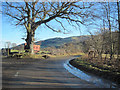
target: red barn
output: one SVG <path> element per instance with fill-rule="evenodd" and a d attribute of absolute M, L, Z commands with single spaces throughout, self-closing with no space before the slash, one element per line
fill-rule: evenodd
<path fill-rule="evenodd" d="M 33 45 L 34 52 L 36 53 L 40 51 L 40 45 Z M 26 47 L 27 43 L 25 43 L 25 45 Z M 23 48 L 27 49 L 25 47 Z"/>

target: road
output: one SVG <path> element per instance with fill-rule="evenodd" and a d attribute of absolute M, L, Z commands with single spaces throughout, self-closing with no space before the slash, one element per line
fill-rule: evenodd
<path fill-rule="evenodd" d="M 3 59 L 2 62 L 3 63 L 2 68 L 2 87 L 5 88 L 96 88 L 96 86 L 86 81 L 80 79 L 70 73 L 65 69 L 63 65 L 66 61 L 67 60 L 71 58 L 72 57 L 62 57 L 60 58 L 52 58 L 44 60 L 36 59 Z"/>

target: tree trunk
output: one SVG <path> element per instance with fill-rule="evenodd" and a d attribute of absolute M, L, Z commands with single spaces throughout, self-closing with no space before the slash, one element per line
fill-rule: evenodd
<path fill-rule="evenodd" d="M 34 42 L 34 32 L 27 32 L 27 37 L 26 42 L 27 44 L 26 48 L 27 50 L 26 51 L 32 54 L 34 54 L 34 48 L 33 50 Z"/>
<path fill-rule="evenodd" d="M 112 38 L 113 40 L 112 36 L 111 25 L 111 20 L 110 16 L 111 14 L 110 9 L 111 11 L 110 4 L 108 1 L 108 9 L 107 16 L 109 28 L 110 38 L 110 60 L 112 60 L 113 56 L 113 41 Z"/>
<path fill-rule="evenodd" d="M 120 54 L 120 10 L 119 5 L 120 7 L 119 3 L 119 0 L 117 1 L 118 13 L 118 25 L 119 23 L 118 27 L 119 25 L 118 37 L 118 57 Z"/>
<path fill-rule="evenodd" d="M 31 54 L 34 54 L 34 48 L 33 50 L 34 42 L 34 34 L 32 34 L 31 37 L 31 41 L 30 48 Z"/>

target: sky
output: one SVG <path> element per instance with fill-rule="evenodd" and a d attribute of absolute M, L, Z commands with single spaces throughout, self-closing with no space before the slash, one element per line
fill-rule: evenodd
<path fill-rule="evenodd" d="M 26 40 L 21 39 L 23 38 L 27 38 L 25 37 L 26 35 L 26 29 L 19 26 L 15 26 L 11 24 L 14 23 L 11 21 L 13 20 L 11 20 L 3 15 L 2 15 L 0 20 L 1 24 L 0 26 L 2 27 L 1 30 L 1 36 L 0 34 L 1 38 L 1 41 L 2 45 L 1 43 L 0 48 L 4 48 L 5 47 L 5 43 L 7 42 L 16 43 L 18 45 L 26 42 L 24 41 Z M 85 26 L 81 25 L 81 31 L 73 29 L 71 30 L 70 26 L 68 25 L 69 26 L 65 26 L 72 31 L 68 34 L 65 34 L 53 32 L 53 31 L 47 28 L 44 28 L 44 26 L 40 26 L 39 29 L 38 27 L 35 33 L 35 39 L 36 41 L 45 40 L 51 38 L 61 37 L 62 38 L 74 36 L 87 35 L 89 34 L 86 30 Z M 52 24 L 56 26 L 56 23 L 53 22 Z"/>
<path fill-rule="evenodd" d="M 2 38 L 1 42 L 2 42 L 1 48 L 5 47 L 5 42 L 17 43 L 16 44 L 18 45 L 26 42 L 21 38 L 27 38 L 25 37 L 26 35 L 26 29 L 23 28 L 19 26 L 16 26 L 12 25 L 11 21 L 9 21 L 9 19 L 2 15 L 2 21 L 1 19 L 2 24 L 1 22 L 2 26 L 2 31 L 1 29 Z M 86 35 L 89 33 L 85 31 L 85 27 L 83 26 L 81 27 L 81 31 L 77 30 L 70 30 L 72 31 L 68 34 L 58 33 L 54 32 L 51 30 L 47 28 L 45 28 L 42 26 L 41 28 L 41 26 L 36 30 L 35 35 L 35 39 L 36 41 L 45 40 L 51 38 L 61 37 L 62 38 L 74 36 Z M 54 22 L 53 24 L 55 24 Z"/>

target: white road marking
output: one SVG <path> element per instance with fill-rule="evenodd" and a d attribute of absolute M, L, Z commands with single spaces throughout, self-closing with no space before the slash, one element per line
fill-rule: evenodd
<path fill-rule="evenodd" d="M 15 72 L 17 73 L 13 76 L 17 77 L 19 73 L 20 72 Z"/>

